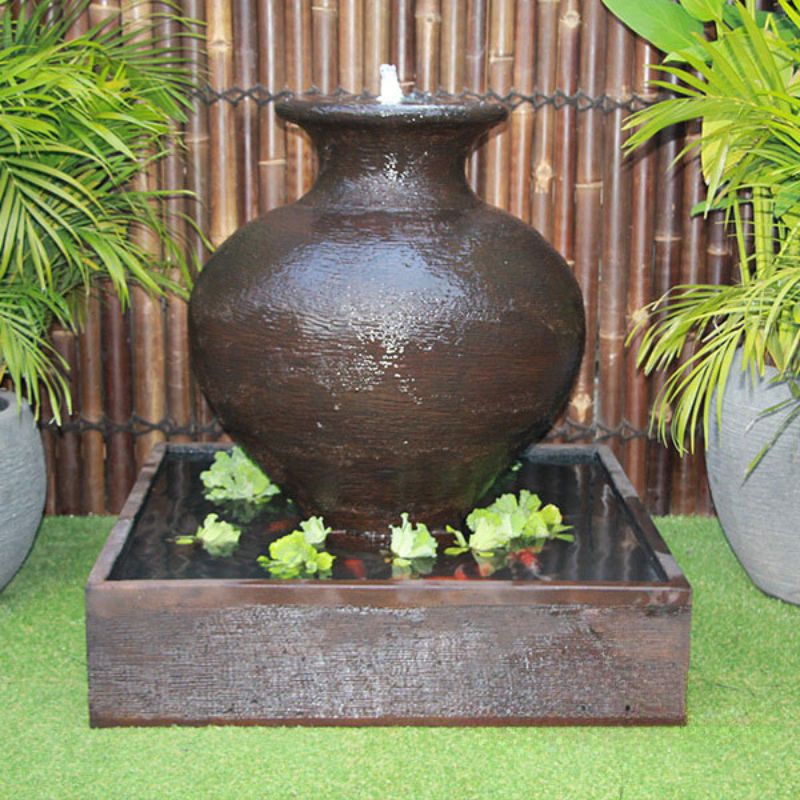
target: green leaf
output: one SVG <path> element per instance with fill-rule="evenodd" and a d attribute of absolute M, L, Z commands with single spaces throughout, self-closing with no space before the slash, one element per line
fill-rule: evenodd
<path fill-rule="evenodd" d="M 690 15 L 695 19 L 703 22 L 722 21 L 723 17 L 723 12 L 725 4 L 724 0 L 680 0 L 680 4 L 685 10 Z"/>
<path fill-rule="evenodd" d="M 207 515 L 202 525 L 194 535 L 210 555 L 215 556 L 230 555 L 238 544 L 241 533 L 240 529 L 221 519 L 214 513 Z"/>
<path fill-rule="evenodd" d="M 246 501 L 258 503 L 265 502 L 281 491 L 260 468 L 257 464 L 250 459 L 240 447 L 236 446 L 229 453 L 222 451 L 217 452 L 210 468 L 199 475 L 205 488 L 205 497 L 212 501 Z"/>
<path fill-rule="evenodd" d="M 494 512 L 488 509 L 476 509 L 467 518 L 467 525 L 472 532 L 469 541 L 469 546 L 473 551 L 482 552 L 490 552 L 496 549 L 507 548 L 513 537 L 513 533 L 509 515 Z"/>
<path fill-rule="evenodd" d="M 313 516 L 308 519 L 300 522 L 300 528 L 308 544 L 316 546 L 323 545 L 327 536 L 331 531 L 331 528 L 325 527 L 324 522 L 322 517 Z"/>
<path fill-rule="evenodd" d="M 300 566 L 305 565 L 306 561 L 313 558 L 315 551 L 313 547 L 306 541 L 305 537 L 301 531 L 294 531 L 280 538 L 271 544 L 269 549 L 270 555 L 274 560 L 283 562 L 289 566 Z"/>
<path fill-rule="evenodd" d="M 303 531 L 296 530 L 272 543 L 269 548 L 270 558 L 264 556 L 258 557 L 258 563 L 270 572 L 274 577 L 282 579 L 304 577 L 324 577 L 330 572 L 335 556 L 323 551 L 319 551 L 312 545 L 307 542 Z"/>
<path fill-rule="evenodd" d="M 454 536 L 455 546 L 448 547 L 444 551 L 446 555 L 458 555 L 470 550 L 469 546 L 463 534 L 460 530 L 456 529 L 449 525 L 446 526 L 446 531 Z"/>
<path fill-rule="evenodd" d="M 324 551 L 322 551 L 317 553 L 316 558 L 316 563 L 317 571 L 321 574 L 329 573 L 331 571 L 335 556 Z"/>
<path fill-rule="evenodd" d="M 604 5 L 623 22 L 635 32 L 666 53 L 678 52 L 694 46 L 697 37 L 703 36 L 703 23 L 694 17 L 684 8 L 668 0 L 603 0 Z"/>
<path fill-rule="evenodd" d="M 391 536 L 390 549 L 395 557 L 408 560 L 422 558 L 436 558 L 437 543 L 425 524 L 412 525 L 409 521 L 409 515 L 404 512 L 401 516 L 401 524 L 397 526 L 390 526 Z"/>

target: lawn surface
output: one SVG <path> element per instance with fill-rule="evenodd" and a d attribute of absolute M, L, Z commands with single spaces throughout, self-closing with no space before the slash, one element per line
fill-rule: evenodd
<path fill-rule="evenodd" d="M 310 728 L 89 729 L 87 719 L 82 586 L 113 521 L 105 518 L 47 519 L 29 561 L 0 597 L 0 799 L 65 799 L 258 798 L 447 798 L 523 798 L 712 800 L 800 798 L 800 609 L 763 596 L 744 576 L 714 520 L 669 517 L 657 523 L 694 588 L 692 655 L 688 694 L 689 724 L 684 728 L 462 729 L 428 728 L 360 729 Z"/>

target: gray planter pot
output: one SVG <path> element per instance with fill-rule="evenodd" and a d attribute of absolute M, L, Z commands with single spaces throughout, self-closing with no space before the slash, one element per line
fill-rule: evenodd
<path fill-rule="evenodd" d="M 0 592 L 7 585 L 24 561 L 31 548 L 41 521 L 46 491 L 46 474 L 42 442 L 30 410 L 25 404 L 20 414 L 17 409 L 17 399 L 13 393 L 0 390 Z"/>
<path fill-rule="evenodd" d="M 766 378 L 753 384 L 749 373 L 741 374 L 741 355 L 737 354 L 723 397 L 721 426 L 718 430 L 714 413 L 707 454 L 707 467 L 710 486 L 718 517 L 734 552 L 753 582 L 766 593 L 795 604 L 800 604 L 800 419 L 796 420 L 776 441 L 750 476 L 746 477 L 747 468 L 765 443 L 771 440 L 785 418 L 785 412 L 778 412 L 765 417 L 759 417 L 765 410 L 792 396 L 787 385 L 769 383 L 776 371 L 769 369 Z"/>

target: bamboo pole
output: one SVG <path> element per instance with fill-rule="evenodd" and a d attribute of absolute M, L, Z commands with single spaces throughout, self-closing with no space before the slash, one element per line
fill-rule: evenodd
<path fill-rule="evenodd" d="M 565 103 L 562 108 L 555 110 L 553 141 L 553 199 L 551 243 L 564 258 L 571 269 L 575 270 L 575 204 L 574 200 L 576 175 L 577 141 L 575 133 L 577 125 L 577 107 Z M 573 96 L 577 92 L 579 71 L 581 18 L 579 0 L 560 0 L 558 15 L 558 53 L 555 86 L 568 96 Z M 553 427 L 557 429 L 565 426 L 568 409 L 564 409 Z M 551 437 L 552 441 L 563 441 L 563 437 Z"/>
<path fill-rule="evenodd" d="M 530 218 L 530 202 L 534 111 L 531 103 L 523 102 L 512 111 L 510 123 L 511 133 L 511 178 L 509 204 L 509 212 L 527 222 Z M 513 79 L 513 86 L 518 93 L 528 96 L 532 95 L 534 90 L 534 46 L 536 26 L 535 21 L 535 0 L 518 0 L 516 10 Z"/>
<path fill-rule="evenodd" d="M 235 147 L 235 124 L 234 113 L 229 102 L 218 101 L 211 104 L 208 117 L 209 131 L 209 236 L 212 246 L 217 247 L 238 229 L 241 216 L 237 190 L 239 178 Z M 206 0 L 206 28 L 209 88 L 214 92 L 222 93 L 231 87 L 235 76 L 232 8 L 230 4 L 216 0 Z M 201 406 L 202 424 L 207 425 L 211 422 L 211 411 Z"/>
<path fill-rule="evenodd" d="M 536 114 L 534 123 L 533 146 L 533 183 L 531 201 L 531 224 L 551 242 L 553 234 L 553 210 L 554 168 L 553 164 L 556 111 L 551 105 L 544 105 Z M 537 13 L 536 73 L 538 89 L 546 95 L 552 95 L 555 89 L 558 54 L 557 50 L 559 5 L 558 0 L 537 0 Z"/>
<path fill-rule="evenodd" d="M 656 154 L 653 147 L 638 152 L 632 165 L 631 240 L 626 314 L 628 332 L 638 320 L 641 308 L 653 298 L 653 272 L 654 206 L 652 192 L 656 179 Z M 636 368 L 636 353 L 642 337 L 638 337 L 626 351 L 625 418 L 633 428 L 642 431 L 647 429 L 649 409 L 648 381 L 642 372 Z M 648 444 L 645 437 L 630 439 L 625 449 L 625 469 L 640 497 L 645 497 L 647 485 L 647 460 Z M 656 96 L 649 83 L 654 77 L 649 65 L 657 63 L 658 52 L 640 38 L 636 43 L 634 87 L 636 94 L 652 101 Z"/>
<path fill-rule="evenodd" d="M 209 111 L 210 149 L 210 238 L 213 246 L 218 247 L 238 228 L 240 218 L 237 187 L 239 183 L 238 166 L 235 154 L 235 126 L 233 112 L 230 103 L 218 101 L 211 104 Z M 233 34 L 233 22 L 230 4 L 213 0 L 206 1 L 207 28 L 207 43 L 209 84 L 212 91 L 223 92 L 232 86 L 234 81 Z"/>
<path fill-rule="evenodd" d="M 705 199 L 705 185 L 703 179 L 699 156 L 695 156 L 683 162 L 684 226 L 684 235 L 682 244 L 680 284 L 705 283 L 706 273 L 705 257 L 706 253 L 706 243 L 705 239 L 706 225 L 702 215 L 689 216 L 693 207 Z M 697 458 L 688 455 L 673 462 L 671 511 L 680 514 L 689 514 L 697 512 L 698 488 L 700 482 L 705 480 L 705 475 L 699 472 Z M 687 137 L 689 141 L 697 138 L 700 134 L 699 125 L 693 122 L 689 126 Z M 691 346 L 684 357 L 688 357 L 692 351 Z"/>
<path fill-rule="evenodd" d="M 119 513 L 135 478 L 135 465 L 133 439 L 130 425 L 133 411 L 131 377 L 130 321 L 128 313 L 123 314 L 118 298 L 108 286 L 102 295 L 102 309 L 104 384 L 106 407 L 105 414 L 109 429 L 106 435 L 107 458 L 106 462 L 107 504 L 109 513 Z"/>
<path fill-rule="evenodd" d="M 133 483 L 135 470 L 133 438 L 130 427 L 133 411 L 131 381 L 131 360 L 129 316 L 123 312 L 119 301 L 108 283 L 104 281 L 98 296 L 101 320 L 100 325 L 102 336 L 101 347 L 103 374 L 104 416 L 109 428 L 105 435 L 106 504 L 109 512 L 116 513 L 120 510 Z M 120 23 L 120 0 L 95 0 L 88 9 L 90 23 L 92 27 L 105 23 L 109 25 Z"/>
<path fill-rule="evenodd" d="M 487 0 L 468 0 L 467 13 L 467 35 L 465 57 L 465 91 L 479 94 L 485 92 L 486 82 L 486 53 L 488 46 L 488 9 Z M 484 147 L 480 146 L 474 149 L 467 162 L 467 173 L 470 186 L 475 192 L 479 191 L 484 158 Z"/>
<path fill-rule="evenodd" d="M 76 16 L 66 35 L 67 41 L 83 35 L 87 33 L 90 28 L 88 8 L 83 10 L 80 14 Z"/>
<path fill-rule="evenodd" d="M 135 450 L 137 469 L 141 467 L 153 446 L 166 438 L 161 430 L 148 430 L 148 425 L 158 423 L 167 416 L 165 375 L 166 363 L 164 314 L 161 300 L 150 296 L 140 286 L 132 286 L 131 291 L 133 330 L 134 406 L 135 416 L 145 424 L 138 427 Z M 152 18 L 152 3 L 137 0 L 122 0 L 122 25 L 144 37 L 151 35 L 148 26 Z M 153 232 L 134 223 L 131 229 L 131 237 L 145 251 L 152 254 L 156 261 L 160 256 L 160 245 Z M 156 188 L 156 166 L 151 164 L 134 179 L 134 187 L 140 191 L 150 191 Z"/>
<path fill-rule="evenodd" d="M 575 217 L 574 192 L 576 177 L 577 140 L 575 134 L 578 123 L 578 111 L 574 105 L 566 104 L 556 113 L 553 157 L 555 170 L 552 233 L 551 243 L 562 255 L 573 269 L 575 260 Z M 578 88 L 581 20 L 579 0 L 561 0 L 558 24 L 558 56 L 556 86 L 569 96 L 574 96 Z"/>
<path fill-rule="evenodd" d="M 707 223 L 707 258 L 708 282 L 714 284 L 727 284 L 731 281 L 732 268 L 731 233 L 728 229 L 725 222 L 725 212 L 721 210 L 709 212 Z"/>
<path fill-rule="evenodd" d="M 94 289 L 86 300 L 85 322 L 79 340 L 79 351 L 80 417 L 91 425 L 100 426 L 103 421 L 103 381 L 101 303 L 98 291 Z M 81 434 L 81 460 L 82 488 L 81 513 L 102 514 L 106 512 L 105 471 L 105 447 L 102 430 L 98 429 L 87 430 Z"/>
<path fill-rule="evenodd" d="M 397 66 L 399 80 L 405 93 L 413 89 L 415 81 L 415 41 L 414 30 L 415 26 L 414 13 L 414 0 L 391 0 L 391 10 L 390 29 L 391 45 L 390 50 L 392 63 Z"/>
<path fill-rule="evenodd" d="M 111 24 L 115 24 L 119 22 L 120 4 L 120 0 L 95 0 L 88 5 L 89 20 L 92 27 L 99 25 L 104 22 Z"/>
<path fill-rule="evenodd" d="M 656 178 L 659 190 L 655 195 L 654 277 L 654 296 L 659 297 L 678 282 L 679 276 L 683 228 L 681 178 L 680 170 L 672 166 L 683 145 L 683 127 L 671 127 L 660 134 L 657 155 Z M 648 442 L 647 453 L 647 486 L 646 505 L 651 512 L 657 514 L 668 513 L 671 506 L 671 479 L 673 448 L 653 439 Z M 666 378 L 663 371 L 656 371 L 650 381 L 650 403 L 651 407 Z"/>
<path fill-rule="evenodd" d="M 388 63 L 390 56 L 390 29 L 389 0 L 368 0 L 365 5 L 364 16 L 364 85 L 367 92 L 372 95 L 378 95 L 380 91 L 380 78 L 379 69 L 381 64 Z"/>
<path fill-rule="evenodd" d="M 79 385 L 79 394 L 73 398 L 77 409 L 77 417 L 98 428 L 86 430 L 80 434 L 80 459 L 81 481 L 80 513 L 104 514 L 106 509 L 105 490 L 105 449 L 102 432 L 99 428 L 103 421 L 102 366 L 102 355 L 101 351 L 102 331 L 100 320 L 101 311 L 98 291 L 94 290 L 87 298 L 84 313 L 84 324 L 79 336 L 78 347 L 78 360 L 76 381 Z M 76 17 L 67 34 L 67 39 L 72 39 L 87 33 L 90 27 L 88 8 Z"/>
<path fill-rule="evenodd" d="M 166 300 L 165 338 L 166 400 L 168 416 L 172 423 L 181 428 L 189 428 L 192 421 L 191 386 L 188 352 L 188 322 L 187 307 L 184 300 L 171 294 Z M 186 231 L 183 215 L 186 211 L 184 199 L 179 193 L 184 189 L 185 165 L 179 139 L 183 135 L 178 125 L 172 125 L 170 137 L 165 143 L 167 153 L 160 163 L 160 179 L 162 188 L 170 193 L 163 203 L 162 208 L 165 223 L 178 241 L 185 241 Z M 174 10 L 167 2 L 156 4 L 155 9 L 160 14 L 157 24 L 158 34 L 164 46 L 179 57 L 185 57 L 177 21 L 169 13 Z M 191 440 L 190 435 L 170 435 L 170 441 L 187 442 Z M 171 270 L 171 278 L 179 283 L 182 276 L 174 266 Z"/>
<path fill-rule="evenodd" d="M 75 430 L 59 430 L 56 441 L 56 509 L 59 514 L 77 515 L 81 513 L 81 482 L 82 476 L 80 452 L 80 435 Z M 79 402 L 77 341 L 74 333 L 55 325 L 51 333 L 54 349 L 67 364 L 66 378 L 68 383 L 70 394 L 74 401 L 73 411 L 69 414 L 66 408 L 62 406 L 62 420 L 66 423 L 75 423 L 78 419 L 76 408 Z"/>
<path fill-rule="evenodd" d="M 284 203 L 286 198 L 286 152 L 285 131 L 274 110 L 274 103 L 265 103 L 260 109 L 259 175 L 260 179 L 260 212 L 264 213 Z M 260 0 L 259 13 L 259 80 L 266 90 L 273 94 L 279 92 L 285 85 L 284 29 L 284 15 L 283 0 Z"/>
<path fill-rule="evenodd" d="M 622 146 L 626 137 L 621 128 L 627 112 L 617 107 L 608 115 L 605 145 L 604 216 L 603 255 L 598 295 L 599 363 L 598 368 L 599 390 L 599 416 L 606 427 L 613 430 L 619 429 L 623 423 L 625 382 L 625 341 L 629 261 L 631 176 L 628 162 L 623 159 Z M 608 20 L 608 52 L 606 94 L 611 99 L 623 104 L 630 100 L 633 59 L 633 37 L 629 30 L 614 17 Z M 614 436 L 608 443 L 618 456 L 622 455 L 622 440 Z"/>
<path fill-rule="evenodd" d="M 292 92 L 301 93 L 308 89 L 311 78 L 311 0 L 286 0 L 285 10 L 286 58 L 286 78 L 287 86 Z M 303 195 L 310 186 L 313 172 L 311 143 L 306 134 L 296 124 L 286 123 L 286 146 L 288 178 L 287 183 L 287 202 L 293 202 Z"/>
<path fill-rule="evenodd" d="M 732 273 L 731 233 L 725 223 L 725 211 L 718 210 L 709 213 L 706 227 L 707 241 L 706 261 L 707 275 L 707 282 L 711 284 L 730 284 Z M 699 477 L 696 513 L 705 515 L 714 514 L 713 505 L 707 478 L 705 453 L 704 446 L 698 448 L 695 455 Z"/>
<path fill-rule="evenodd" d="M 598 269 L 600 257 L 603 184 L 603 134 L 606 127 L 603 110 L 591 109 L 578 115 L 575 199 L 575 275 L 582 290 L 586 316 L 586 340 L 584 357 L 568 407 L 568 418 L 581 425 L 590 425 L 594 422 L 595 404 L 595 372 L 597 352 L 597 303 Z M 602 93 L 605 81 L 606 23 L 607 17 L 600 0 L 588 0 L 584 3 L 579 78 L 579 88 L 590 97 L 597 97 Z"/>
<path fill-rule="evenodd" d="M 338 47 L 339 55 L 339 85 L 348 92 L 358 94 L 363 90 L 364 82 L 363 66 L 364 0 L 340 0 L 339 7 Z"/>
<path fill-rule="evenodd" d="M 312 11 L 313 85 L 323 94 L 329 95 L 336 89 L 339 75 L 338 56 L 338 0 L 313 0 Z"/>
<path fill-rule="evenodd" d="M 186 153 L 186 185 L 192 196 L 186 203 L 187 216 L 204 232 L 209 231 L 209 176 L 210 142 L 208 116 L 208 105 L 199 97 L 193 97 L 187 116 L 184 138 Z M 200 37 L 205 37 L 205 0 L 183 0 L 183 11 L 186 16 L 197 21 L 196 25 L 186 31 L 196 35 L 185 40 L 185 55 L 192 82 L 199 86 L 205 86 L 208 78 L 206 43 Z M 200 236 L 190 231 L 188 238 L 192 258 L 200 265 L 204 262 L 208 254 Z"/>
<path fill-rule="evenodd" d="M 696 505 L 694 513 L 699 515 L 708 516 L 715 514 L 707 473 L 706 454 L 704 442 L 698 447 L 692 457 L 696 460 L 696 468 L 699 478 L 697 488 Z"/>
<path fill-rule="evenodd" d="M 40 430 L 43 447 L 46 476 L 46 495 L 44 511 L 45 515 L 51 516 L 57 513 L 57 486 L 59 478 L 56 459 L 56 443 L 57 431 L 53 418 L 53 412 L 47 392 L 42 392 L 39 406 L 40 422 Z"/>
<path fill-rule="evenodd" d="M 440 60 L 439 70 L 441 87 L 448 93 L 457 94 L 463 89 L 464 81 L 464 55 L 466 39 L 466 24 L 467 0 L 442 0 L 441 9 Z"/>
<path fill-rule="evenodd" d="M 488 66 L 488 88 L 502 97 L 510 92 L 514 65 L 514 0 L 491 0 L 490 8 Z M 511 161 L 509 124 L 506 122 L 490 130 L 486 146 L 486 157 L 484 198 L 489 203 L 501 209 L 507 209 L 509 205 L 509 189 Z"/>
<path fill-rule="evenodd" d="M 193 194 L 185 203 L 187 215 L 201 231 L 208 232 L 210 228 L 209 202 L 210 194 L 209 177 L 210 145 L 208 105 L 199 97 L 194 97 L 191 102 L 184 134 L 186 169 L 186 187 Z M 187 38 L 185 42 L 185 53 L 188 67 L 195 85 L 205 86 L 208 78 L 206 46 L 204 39 L 206 35 L 205 20 L 205 0 L 182 0 L 184 15 L 190 19 L 197 20 L 197 24 L 189 30 L 197 36 Z M 191 385 L 193 420 L 195 424 L 204 427 L 210 424 L 213 417 L 202 393 L 192 377 Z M 202 264 L 208 255 L 202 236 L 189 229 L 187 240 L 189 255 L 198 264 Z M 204 441 L 212 437 L 200 435 L 199 440 Z"/>
<path fill-rule="evenodd" d="M 258 108 L 254 99 L 250 97 L 243 97 L 235 107 L 237 170 L 239 197 L 240 222 L 245 223 L 258 216 L 259 207 L 258 162 L 259 132 Z M 258 80 L 258 33 L 256 0 L 237 0 L 233 5 L 233 36 L 234 82 L 236 86 L 246 89 L 255 86 Z"/>

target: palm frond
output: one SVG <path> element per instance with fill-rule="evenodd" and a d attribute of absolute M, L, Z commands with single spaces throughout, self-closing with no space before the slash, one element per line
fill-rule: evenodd
<path fill-rule="evenodd" d="M 194 85 L 185 64 L 166 49 L 159 33 L 159 16 L 133 30 L 105 22 L 86 35 L 69 40 L 65 37 L 72 20 L 88 6 L 88 0 L 67 0 L 61 17 L 53 22 L 45 18 L 46 3 L 15 19 L 8 9 L 0 13 L 0 293 L 3 312 L 0 334 L 0 366 L 37 401 L 40 380 L 57 412 L 59 396 L 68 397 L 60 360 L 46 341 L 47 326 L 54 318 L 71 327 L 76 322 L 70 312 L 76 293 L 86 293 L 98 278 L 108 278 L 124 304 L 127 300 L 129 280 L 152 292 L 185 291 L 168 276 L 177 272 L 188 282 L 187 248 L 161 213 L 164 193 L 136 191 L 132 180 L 167 151 L 164 142 L 184 119 Z M 162 259 L 142 248 L 130 233 L 134 224 L 161 244 Z M 188 37 L 189 21 L 173 17 Z"/>

